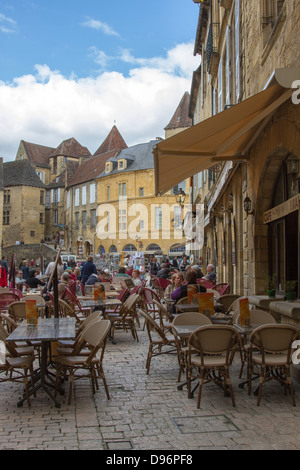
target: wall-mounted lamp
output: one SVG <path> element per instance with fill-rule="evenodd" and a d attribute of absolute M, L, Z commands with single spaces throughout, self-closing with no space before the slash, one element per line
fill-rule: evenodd
<path fill-rule="evenodd" d="M 244 209 L 247 214 L 247 216 L 250 215 L 254 215 L 254 211 L 252 210 L 251 212 L 252 207 L 252 203 L 249 197 L 246 197 L 244 200 Z"/>
<path fill-rule="evenodd" d="M 183 191 L 181 187 L 179 191 L 176 195 L 176 201 L 178 205 L 183 206 L 185 199 L 186 195 L 184 191 Z"/>
<path fill-rule="evenodd" d="M 286 161 L 287 167 L 287 174 L 290 175 L 290 174 L 295 175 L 299 173 L 299 160 L 296 158 L 291 158 L 291 157 Z"/>

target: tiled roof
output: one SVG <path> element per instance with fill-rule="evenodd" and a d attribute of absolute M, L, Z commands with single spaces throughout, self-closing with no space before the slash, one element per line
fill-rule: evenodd
<path fill-rule="evenodd" d="M 124 169 L 118 169 L 118 165 L 114 165 L 114 169 L 109 173 L 109 175 L 119 173 L 130 171 L 134 171 L 150 169 L 154 168 L 153 154 L 152 152 L 153 148 L 160 140 L 160 139 L 149 142 L 138 144 L 128 148 L 124 149 L 116 156 L 110 159 L 113 163 L 117 162 L 121 159 L 127 160 L 127 167 Z M 105 168 L 104 167 L 102 173 L 98 173 L 98 177 L 103 177 L 108 175 L 105 173 Z"/>
<path fill-rule="evenodd" d="M 192 121 L 190 117 L 189 116 L 189 106 L 190 94 L 187 92 L 185 92 L 171 120 L 164 130 L 192 127 Z"/>
<path fill-rule="evenodd" d="M 114 125 L 106 139 L 104 141 L 94 154 L 94 156 L 97 156 L 108 152 L 115 149 L 123 149 L 127 148 L 127 144 L 125 142 L 116 126 Z"/>
<path fill-rule="evenodd" d="M 68 186 L 72 186 L 93 180 L 104 170 L 106 161 L 115 156 L 119 152 L 118 148 L 111 151 L 98 156 L 94 156 L 82 162 L 75 173 L 71 179 L 68 178 Z"/>
<path fill-rule="evenodd" d="M 58 156 L 73 157 L 90 157 L 91 155 L 90 151 L 85 147 L 84 147 L 73 137 L 64 141 L 51 153 L 50 157 Z"/>
<path fill-rule="evenodd" d="M 3 164 L 3 175 L 4 187 L 15 186 L 25 186 L 45 188 L 45 186 L 39 178 L 31 164 L 28 160 L 19 160 L 11 162 L 7 162 Z"/>
<path fill-rule="evenodd" d="M 24 147 L 26 151 L 28 157 L 32 163 L 38 166 L 46 167 L 49 166 L 49 157 L 54 150 L 54 148 L 31 143 L 23 141 L 22 142 Z"/>
<path fill-rule="evenodd" d="M 60 174 L 58 178 L 58 181 L 53 181 L 48 185 L 47 186 L 48 189 L 54 188 L 63 187 L 66 185 L 68 186 L 70 182 L 77 170 L 79 166 L 81 167 L 79 160 L 75 161 L 68 161 L 67 160 L 66 167 Z M 84 161 L 89 161 L 90 159 L 86 160 Z"/>

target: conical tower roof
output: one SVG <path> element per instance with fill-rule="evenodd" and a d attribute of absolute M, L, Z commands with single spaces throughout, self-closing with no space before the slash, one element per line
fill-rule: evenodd
<path fill-rule="evenodd" d="M 189 104 L 190 96 L 189 92 L 185 92 L 171 120 L 164 130 L 171 130 L 176 129 L 187 128 L 192 126 L 192 121 L 188 114 L 189 112 Z"/>
<path fill-rule="evenodd" d="M 94 154 L 94 156 L 100 155 L 111 151 L 116 149 L 120 149 L 121 150 L 127 148 L 127 144 L 125 142 L 116 126 L 114 125 L 106 138 L 101 145 L 96 151 Z"/>

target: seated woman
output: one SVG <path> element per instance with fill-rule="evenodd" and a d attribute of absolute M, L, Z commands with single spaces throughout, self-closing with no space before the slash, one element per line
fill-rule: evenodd
<path fill-rule="evenodd" d="M 188 286 L 191 285 L 196 286 L 200 293 L 201 292 L 206 292 L 206 288 L 202 286 L 197 284 L 197 273 L 192 269 L 190 270 L 189 270 L 186 276 L 186 284 L 184 284 L 180 286 L 171 293 L 171 299 L 176 301 L 176 302 L 180 299 L 188 296 Z"/>
<path fill-rule="evenodd" d="M 26 280 L 26 285 L 31 288 L 36 288 L 39 286 L 45 286 L 45 283 L 41 281 L 41 280 L 37 278 L 38 273 L 36 270 L 32 270 L 29 272 L 29 276 Z"/>
<path fill-rule="evenodd" d="M 172 300 L 171 297 L 171 293 L 173 292 L 182 285 L 184 281 L 184 277 L 182 273 L 174 273 L 171 280 L 172 282 L 166 288 L 164 294 L 164 299 L 167 300 Z"/>
<path fill-rule="evenodd" d="M 66 287 L 68 287 L 70 278 L 70 276 L 68 272 L 64 272 L 61 277 L 61 279 L 59 283 L 58 284 L 58 297 L 61 298 L 64 296 Z"/>

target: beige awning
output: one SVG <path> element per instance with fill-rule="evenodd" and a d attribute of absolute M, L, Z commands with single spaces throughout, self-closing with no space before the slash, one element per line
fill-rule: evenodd
<path fill-rule="evenodd" d="M 247 152 L 271 118 L 276 109 L 290 98 L 295 90 L 291 88 L 293 82 L 300 79 L 300 68 L 295 69 L 279 69 L 274 72 L 272 79 L 265 90 L 196 125 L 157 144 L 153 149 L 155 180 L 155 195 L 163 194 L 187 178 L 214 165 L 218 162 L 229 160 L 238 161 L 247 160 Z"/>

